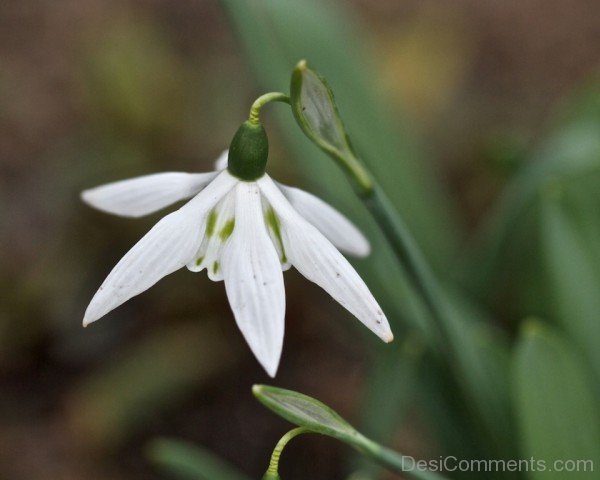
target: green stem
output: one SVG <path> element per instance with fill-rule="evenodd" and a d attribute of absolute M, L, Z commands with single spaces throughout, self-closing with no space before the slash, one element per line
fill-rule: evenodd
<path fill-rule="evenodd" d="M 495 443 L 494 436 L 489 427 L 478 403 L 473 397 L 466 378 L 466 374 L 456 336 L 451 326 L 454 322 L 448 313 L 444 303 L 444 293 L 433 271 L 402 218 L 385 193 L 372 178 L 372 189 L 359 196 L 384 233 L 393 251 L 408 275 L 429 313 L 428 318 L 431 323 L 428 333 L 432 353 L 443 363 L 447 363 L 463 400 L 475 421 L 476 428 L 491 444 Z M 360 188 L 362 178 L 350 176 L 356 188 Z"/>
<path fill-rule="evenodd" d="M 361 451 L 365 456 L 378 463 L 389 470 L 400 473 L 405 477 L 409 479 L 420 480 L 444 480 L 446 477 L 429 470 L 417 468 L 413 457 L 409 457 L 382 446 L 366 438 L 361 439 L 362 446 Z"/>
<path fill-rule="evenodd" d="M 260 122 L 259 117 L 261 108 L 267 104 L 271 102 L 281 102 L 285 103 L 290 104 L 290 97 L 284 93 L 278 92 L 272 92 L 262 95 L 256 99 L 252 105 L 249 115 L 249 122 L 257 126 Z"/>
<path fill-rule="evenodd" d="M 283 450 L 290 441 L 297 436 L 306 433 L 313 433 L 306 428 L 302 427 L 297 428 L 292 430 L 285 434 L 279 441 L 275 447 L 272 453 L 269 466 L 266 473 L 274 476 L 278 474 L 278 469 L 280 457 Z"/>
<path fill-rule="evenodd" d="M 367 197 L 372 194 L 375 184 L 370 174 L 358 158 L 348 152 L 344 153 L 332 148 L 331 149 L 326 146 L 321 147 L 326 149 L 332 158 L 337 161 L 341 167 L 353 181 L 353 186 L 358 196 L 363 197 Z"/>
<path fill-rule="evenodd" d="M 398 213 L 387 196 L 379 186 L 373 182 L 374 186 L 368 195 L 362 195 L 363 202 L 379 225 L 394 253 L 410 278 L 416 290 L 429 312 L 435 328 L 430 329 L 432 337 L 430 339 L 436 349 L 449 353 L 449 348 L 453 343 L 451 339 L 451 334 L 447 327 L 448 321 L 445 317 L 445 312 L 441 300 L 441 289 L 430 266 L 402 218 Z"/>

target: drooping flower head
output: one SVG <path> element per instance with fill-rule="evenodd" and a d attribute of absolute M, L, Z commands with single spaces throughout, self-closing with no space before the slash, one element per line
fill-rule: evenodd
<path fill-rule="evenodd" d="M 179 209 L 161 219 L 117 264 L 97 291 L 85 313 L 84 326 L 97 320 L 132 297 L 148 289 L 165 276 L 185 266 L 193 272 L 205 270 L 212 281 L 223 281 L 236 322 L 257 359 L 271 376 L 275 375 L 281 355 L 284 333 L 285 299 L 283 272 L 293 266 L 305 277 L 320 286 L 371 330 L 387 343 L 393 339 L 387 319 L 364 282 L 338 249 L 357 256 L 366 256 L 369 252 L 369 243 L 355 226 L 327 203 L 302 190 L 275 183 L 265 171 L 268 149 L 266 133 L 258 122 L 247 121 L 238 130 L 229 149 L 218 159 L 216 172 L 197 174 L 170 172 L 143 176 L 97 187 L 83 192 L 82 199 L 95 208 L 121 216 L 138 217 L 154 212 L 181 200 L 192 198 Z"/>

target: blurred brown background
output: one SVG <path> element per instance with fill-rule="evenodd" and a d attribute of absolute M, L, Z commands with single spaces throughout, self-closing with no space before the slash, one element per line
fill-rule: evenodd
<path fill-rule="evenodd" d="M 181 437 L 207 447 L 257 479 L 262 474 L 272 447 L 287 426 L 256 403 L 249 392 L 252 383 L 269 382 L 235 328 L 222 285 L 184 270 L 176 273 L 87 329 L 80 328 L 83 311 L 97 287 L 119 258 L 161 215 L 135 221 L 111 217 L 84 207 L 78 196 L 82 189 L 130 176 L 166 170 L 206 171 L 226 146 L 259 90 L 226 16 L 217 1 L 4 0 L 0 5 L 0 211 L 2 218 L 0 280 L 0 478 L 10 480 L 163 478 L 148 465 L 141 451 L 148 440 L 158 435 Z M 592 0 L 446 1 L 355 0 L 348 3 L 361 22 L 377 68 L 372 79 L 405 116 L 434 159 L 433 168 L 447 186 L 465 224 L 473 226 L 525 152 L 547 126 L 549 113 L 600 64 L 600 3 Z M 354 321 L 317 288 L 290 271 L 286 276 L 288 306 L 286 343 L 277 384 L 314 394 L 354 420 L 370 363 Z M 297 468 L 285 478 L 342 479 L 345 448 L 326 439 L 314 438 L 285 453 Z M 273 174 L 286 182 L 302 183 L 275 126 L 271 126 Z M 416 454 L 430 442 L 417 417 L 399 438 L 406 452 Z"/>

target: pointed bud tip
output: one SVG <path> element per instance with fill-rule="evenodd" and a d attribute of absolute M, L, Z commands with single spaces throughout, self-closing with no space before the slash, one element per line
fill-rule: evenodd
<path fill-rule="evenodd" d="M 301 59 L 296 66 L 296 69 L 299 70 L 303 71 L 309 68 L 306 60 L 305 59 Z"/>
<path fill-rule="evenodd" d="M 263 385 L 256 384 L 252 386 L 252 392 L 255 397 L 257 397 L 262 394 L 263 390 Z"/>

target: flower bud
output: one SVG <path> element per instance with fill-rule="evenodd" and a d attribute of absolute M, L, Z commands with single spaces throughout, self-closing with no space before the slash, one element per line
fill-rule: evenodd
<path fill-rule="evenodd" d="M 306 61 L 300 61 L 292 73 L 290 88 L 290 102 L 295 119 L 305 135 L 349 173 L 360 195 L 371 194 L 373 190 L 373 182 L 368 173 L 356 155 L 351 145 L 334 100 L 333 92 L 322 77 L 317 73 L 308 67 Z"/>

